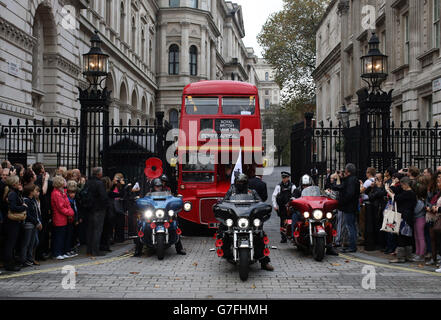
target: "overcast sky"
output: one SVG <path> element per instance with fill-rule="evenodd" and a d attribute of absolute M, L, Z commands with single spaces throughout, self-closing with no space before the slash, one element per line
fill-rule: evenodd
<path fill-rule="evenodd" d="M 274 12 L 282 10 L 283 4 L 283 0 L 229 0 L 232 2 L 239 4 L 242 8 L 245 31 L 246 36 L 242 39 L 246 47 L 253 47 L 257 56 L 262 57 L 261 49 L 257 41 L 257 36 L 260 32 L 269 15 Z"/>

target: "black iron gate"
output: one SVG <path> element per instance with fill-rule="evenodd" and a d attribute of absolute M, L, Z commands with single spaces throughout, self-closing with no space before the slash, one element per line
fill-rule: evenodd
<path fill-rule="evenodd" d="M 98 122 L 99 117 L 93 118 L 90 126 L 87 131 L 87 147 L 86 168 L 82 170 L 82 174 L 90 174 L 90 170 L 95 166 L 102 166 L 105 174 L 111 177 L 117 172 L 122 172 L 128 181 L 135 181 L 142 177 L 146 159 L 153 157 L 159 157 L 163 162 L 165 171 L 169 176 L 174 174 L 174 170 L 169 164 L 166 158 L 166 150 L 174 142 L 166 140 L 166 134 L 171 128 L 167 121 L 163 122 L 164 112 L 157 112 L 155 125 L 141 124 L 139 120 L 135 123 L 129 121 L 125 124 L 121 121 L 117 123 L 112 122 L 108 125 Z M 17 120 L 14 124 L 10 119 L 7 125 L 1 126 L 0 141 L 0 150 L 3 159 L 7 159 L 14 163 L 21 163 L 25 165 L 41 160 L 49 169 L 62 166 L 71 169 L 80 168 L 80 121 L 44 121 L 31 123 L 27 120 L 23 121 Z M 106 139 L 108 144 L 107 151 L 103 147 L 103 143 Z M 106 131 L 108 137 L 104 136 Z"/>
<path fill-rule="evenodd" d="M 305 120 L 293 125 L 291 137 L 291 150 L 297 150 L 291 154 L 291 171 L 293 175 L 293 182 L 297 184 L 301 176 L 306 173 L 311 174 L 316 173 L 315 179 L 320 183 L 324 183 L 324 178 L 328 170 L 332 172 L 343 169 L 347 163 L 354 163 L 357 168 L 359 178 L 364 180 L 366 167 L 373 167 L 382 173 L 389 165 L 398 169 L 411 166 L 415 166 L 421 169 L 428 168 L 436 169 L 441 163 L 441 128 L 437 123 L 433 126 L 419 122 L 415 125 L 410 122 L 406 124 L 402 122 L 397 126 L 391 121 L 378 124 L 375 117 L 371 116 L 364 130 L 359 123 L 352 127 L 343 127 L 340 122 L 336 127 L 330 121 L 327 125 L 322 122 L 317 124 L 311 118 L 311 114 L 305 114 Z M 386 139 L 382 136 L 386 135 Z"/>

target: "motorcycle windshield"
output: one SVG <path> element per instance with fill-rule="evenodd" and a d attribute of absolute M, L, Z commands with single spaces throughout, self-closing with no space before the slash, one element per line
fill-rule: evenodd
<path fill-rule="evenodd" d="M 323 196 L 323 195 L 319 187 L 317 186 L 312 186 L 304 189 L 301 194 L 301 197 L 319 197 Z"/>

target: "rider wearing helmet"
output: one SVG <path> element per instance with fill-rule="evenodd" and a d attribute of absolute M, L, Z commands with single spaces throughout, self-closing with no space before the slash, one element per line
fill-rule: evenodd
<path fill-rule="evenodd" d="M 314 183 L 312 177 L 306 174 L 302 176 L 300 180 L 300 188 L 295 189 L 293 193 L 294 198 L 299 198 L 301 195 L 302 191 L 306 188 L 314 185 Z"/>
<path fill-rule="evenodd" d="M 167 185 L 169 182 L 169 180 L 166 174 L 162 174 L 160 178 L 161 182 L 162 182 L 163 190 L 164 191 L 171 191 L 170 187 Z"/>
<path fill-rule="evenodd" d="M 169 192 L 170 190 L 171 189 L 164 185 L 160 178 L 155 178 L 152 183 L 152 188 L 151 192 Z M 136 257 L 141 256 L 143 247 L 142 241 L 141 243 L 138 238 L 135 239 L 135 244 L 136 244 L 134 256 Z M 186 255 L 186 252 L 183 247 L 180 237 L 179 236 L 179 240 L 175 245 L 175 247 L 177 254 L 184 255 Z M 167 177 L 164 175 L 160 177 L 162 178 L 163 176 Z"/>
<path fill-rule="evenodd" d="M 248 188 L 248 178 L 245 174 L 241 173 L 235 176 L 234 184 L 230 188 L 224 198 L 224 200 L 255 200 L 262 201 L 262 200 L 256 191 Z M 274 267 L 270 263 L 270 257 L 262 255 L 265 245 L 262 239 L 266 236 L 265 232 L 262 232 L 262 237 L 255 242 L 255 258 L 258 259 L 261 264 L 261 268 L 264 270 L 273 271 Z M 230 250 L 230 245 L 232 245 L 225 240 L 222 248 L 226 257 L 232 257 L 232 254 Z M 222 227 L 220 224 L 219 232 L 223 232 Z M 244 195 L 248 195 L 248 199 L 244 199 Z"/>
<path fill-rule="evenodd" d="M 245 174 L 241 173 L 235 176 L 234 184 L 230 187 L 224 198 L 224 200 L 234 200 L 235 196 L 241 194 L 247 194 L 249 195 L 251 199 L 249 200 L 255 200 L 262 201 L 262 200 L 256 191 L 248 188 L 248 178 Z"/>

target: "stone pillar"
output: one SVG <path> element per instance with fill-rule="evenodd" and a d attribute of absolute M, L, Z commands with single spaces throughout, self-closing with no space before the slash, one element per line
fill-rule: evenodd
<path fill-rule="evenodd" d="M 189 68 L 189 22 L 181 22 L 181 42 L 180 59 L 179 74 L 186 76 L 190 75 Z"/>
<path fill-rule="evenodd" d="M 168 74 L 168 58 L 169 60 L 168 50 L 166 42 L 166 29 L 167 25 L 168 24 L 164 23 L 160 25 L 159 34 L 160 32 L 161 45 L 160 43 L 162 55 L 162 59 L 160 59 L 160 75 L 164 75 Z M 154 52 L 153 55 L 154 57 Z"/>
<path fill-rule="evenodd" d="M 207 79 L 210 80 L 211 78 L 210 72 L 211 68 L 210 65 L 211 67 L 211 42 L 209 38 L 208 36 L 208 38 L 206 52 L 206 63 Z"/>
<path fill-rule="evenodd" d="M 212 80 L 216 80 L 216 47 L 214 41 L 211 45 L 211 49 L 210 70 L 211 78 Z"/>
<path fill-rule="evenodd" d="M 206 26 L 202 26 L 201 29 L 201 41 L 200 52 L 200 57 L 198 65 L 198 68 L 200 68 L 200 76 L 203 77 L 207 77 L 206 66 L 206 36 L 207 28 Z"/>
<path fill-rule="evenodd" d="M 409 0 L 409 35 L 410 45 L 409 68 L 409 76 L 418 71 L 419 67 L 419 62 L 416 58 L 418 55 L 418 51 L 421 46 L 421 36 L 422 32 L 421 27 L 421 17 L 423 13 L 422 3 L 420 3 L 420 0 Z"/>
<path fill-rule="evenodd" d="M 347 76 L 350 71 L 346 63 L 347 57 L 347 53 L 343 50 L 347 47 L 348 41 L 348 24 L 349 0 L 341 0 L 338 5 L 338 12 L 340 16 L 340 31 L 341 35 L 340 60 L 340 100 L 343 104 L 345 100 L 344 99 L 348 92 L 348 90 L 345 85 Z"/>

